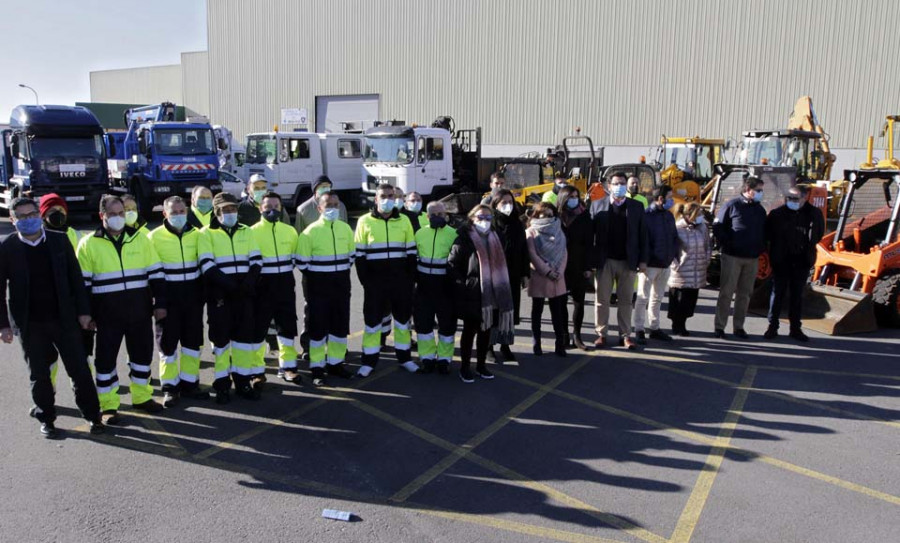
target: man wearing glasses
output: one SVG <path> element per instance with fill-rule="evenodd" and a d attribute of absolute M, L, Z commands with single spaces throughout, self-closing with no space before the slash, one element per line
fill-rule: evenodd
<path fill-rule="evenodd" d="M 772 211 L 768 216 L 766 222 L 766 239 L 772 271 L 772 288 L 768 316 L 768 328 L 764 335 L 766 339 L 771 340 L 777 337 L 781 310 L 786 291 L 789 293 L 789 305 L 790 337 L 798 341 L 805 342 L 810 339 L 803 333 L 801 326 L 802 298 L 803 290 L 816 257 L 816 246 L 824 234 L 824 218 L 822 212 L 808 203 L 809 189 L 806 185 L 798 185 L 789 190 L 784 205 Z"/>

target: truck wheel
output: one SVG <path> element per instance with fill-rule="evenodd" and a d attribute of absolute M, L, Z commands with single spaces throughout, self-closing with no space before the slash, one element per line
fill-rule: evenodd
<path fill-rule="evenodd" d="M 900 327 L 900 270 L 894 270 L 877 279 L 875 285 L 873 292 L 873 299 L 876 319 L 881 326 L 890 327 Z"/>

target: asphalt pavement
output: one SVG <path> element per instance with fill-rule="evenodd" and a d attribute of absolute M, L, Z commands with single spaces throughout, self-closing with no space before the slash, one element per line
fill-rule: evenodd
<path fill-rule="evenodd" d="M 397 366 L 390 345 L 371 378 L 329 381 L 329 387 L 313 388 L 307 377 L 300 386 L 278 380 L 275 357 L 269 361 L 269 380 L 260 402 L 235 399 L 229 405 L 187 400 L 153 418 L 130 410 L 124 352 L 119 355 L 125 424 L 100 437 L 90 436 L 78 415 L 64 371 L 60 372 L 58 399 L 63 440 L 44 440 L 27 412 L 31 402 L 19 344 L 0 345 L 0 496 L 0 541 L 203 541 L 520 542 L 543 541 L 590 542 L 897 542 L 900 521 L 900 330 L 891 330 L 840 338 L 810 332 L 811 343 L 799 344 L 783 336 L 772 342 L 762 340 L 766 321 L 753 315 L 748 320 L 749 341 L 712 338 L 715 291 L 703 290 L 697 316 L 688 321 L 693 336 L 668 343 L 653 341 L 636 353 L 617 348 L 589 352 L 569 351 L 567 358 L 531 355 L 530 304 L 525 297 L 515 350 L 518 362 L 491 366 L 498 378 L 466 385 L 456 376 L 410 374 Z M 358 365 L 362 328 L 362 289 L 353 282 L 350 365 Z M 212 378 L 212 355 L 205 346 L 201 381 L 207 386 Z M 351 522 L 321 518 L 325 508 L 353 512 Z M 548 310 L 544 310 L 544 351 L 553 353 Z M 593 329 L 592 299 L 589 295 L 585 329 Z M 6 218 L 0 220 L 0 234 L 11 231 Z"/>

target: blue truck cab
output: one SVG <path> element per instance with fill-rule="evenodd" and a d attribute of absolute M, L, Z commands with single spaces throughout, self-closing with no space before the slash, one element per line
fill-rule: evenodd
<path fill-rule="evenodd" d="M 97 212 L 101 195 L 108 191 L 107 157 L 102 126 L 92 112 L 81 106 L 33 105 L 20 105 L 13 109 L 8 127 L 0 133 L 0 208 L 8 209 L 12 200 L 19 196 L 30 196 L 36 198 L 48 193 L 55 192 L 65 199 L 71 212 Z"/>
<path fill-rule="evenodd" d="M 111 186 L 114 191 L 131 193 L 136 199 L 140 208 L 148 212 L 171 195 L 188 196 L 196 185 L 202 185 L 217 193 L 221 188 L 218 173 L 218 150 L 221 143 L 217 141 L 212 128 L 207 122 L 174 122 L 174 104 L 164 103 L 156 106 L 147 106 L 126 111 L 125 115 L 129 128 L 125 133 L 111 133 L 106 136 L 107 146 L 116 150 L 109 162 Z"/>

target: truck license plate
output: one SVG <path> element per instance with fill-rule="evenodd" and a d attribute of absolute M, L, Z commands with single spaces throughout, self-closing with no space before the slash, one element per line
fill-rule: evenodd
<path fill-rule="evenodd" d="M 79 201 L 84 201 L 86 197 L 82 196 L 66 196 L 65 199 L 67 201 L 74 201 L 72 202 Z"/>

